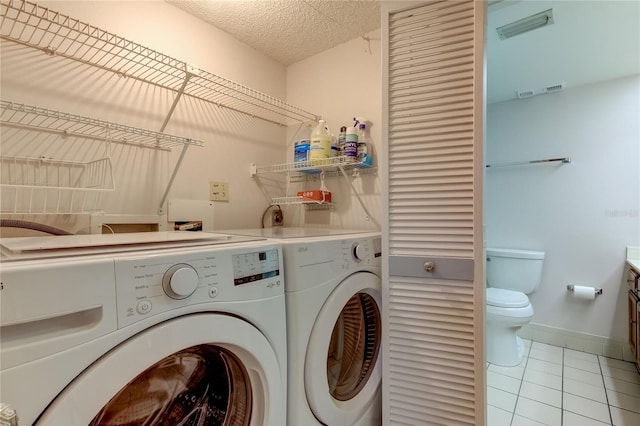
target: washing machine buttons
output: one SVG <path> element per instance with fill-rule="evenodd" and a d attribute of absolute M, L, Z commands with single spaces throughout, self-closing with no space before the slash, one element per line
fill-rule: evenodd
<path fill-rule="evenodd" d="M 210 287 L 208 293 L 210 298 L 216 298 L 219 292 L 217 287 Z"/>
<path fill-rule="evenodd" d="M 152 305 L 151 301 L 147 300 L 143 300 L 138 303 L 136 308 L 138 313 L 143 315 L 148 313 L 152 310 Z"/>
<path fill-rule="evenodd" d="M 276 287 L 280 287 L 281 283 L 281 281 L 279 280 L 274 281 L 276 282 L 268 282 L 266 285 L 266 287 L 270 289 Z"/>

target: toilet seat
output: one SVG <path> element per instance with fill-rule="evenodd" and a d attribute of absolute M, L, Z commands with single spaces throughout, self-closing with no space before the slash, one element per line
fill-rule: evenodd
<path fill-rule="evenodd" d="M 486 289 L 486 304 L 490 306 L 505 308 L 521 308 L 529 306 L 530 303 L 528 297 L 522 292 L 491 287 Z"/>

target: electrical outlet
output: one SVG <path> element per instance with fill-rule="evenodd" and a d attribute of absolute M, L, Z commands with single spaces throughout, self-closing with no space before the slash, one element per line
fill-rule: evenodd
<path fill-rule="evenodd" d="M 228 182 L 212 181 L 209 184 L 209 201 L 229 201 L 229 186 Z"/>

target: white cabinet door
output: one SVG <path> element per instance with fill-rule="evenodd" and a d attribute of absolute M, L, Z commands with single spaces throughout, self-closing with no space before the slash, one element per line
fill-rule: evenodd
<path fill-rule="evenodd" d="M 383 63 L 383 133 L 385 161 L 382 168 L 385 185 L 383 207 L 385 211 L 383 290 L 383 424 L 460 424 L 479 425 L 485 423 L 484 292 L 482 203 L 484 100 L 484 31 L 486 12 L 486 2 L 468 0 L 444 0 L 415 2 L 383 1 L 382 23 Z"/>

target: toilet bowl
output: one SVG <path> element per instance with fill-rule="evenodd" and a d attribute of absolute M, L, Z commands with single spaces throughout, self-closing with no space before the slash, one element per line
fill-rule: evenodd
<path fill-rule="evenodd" d="M 521 362 L 524 352 L 524 344 L 517 334 L 518 329 L 532 320 L 534 312 L 533 307 L 524 293 L 515 291 L 493 288 L 486 288 L 486 336 L 487 362 L 502 366 L 515 366 Z"/>
<path fill-rule="evenodd" d="M 521 362 L 524 352 L 524 345 L 522 341 L 517 335 L 518 330 L 533 319 L 534 311 L 527 295 L 535 291 L 540 285 L 544 252 L 529 251 L 513 249 L 487 249 L 487 261 L 486 316 L 486 359 L 490 363 L 502 366 L 515 366 Z"/>

